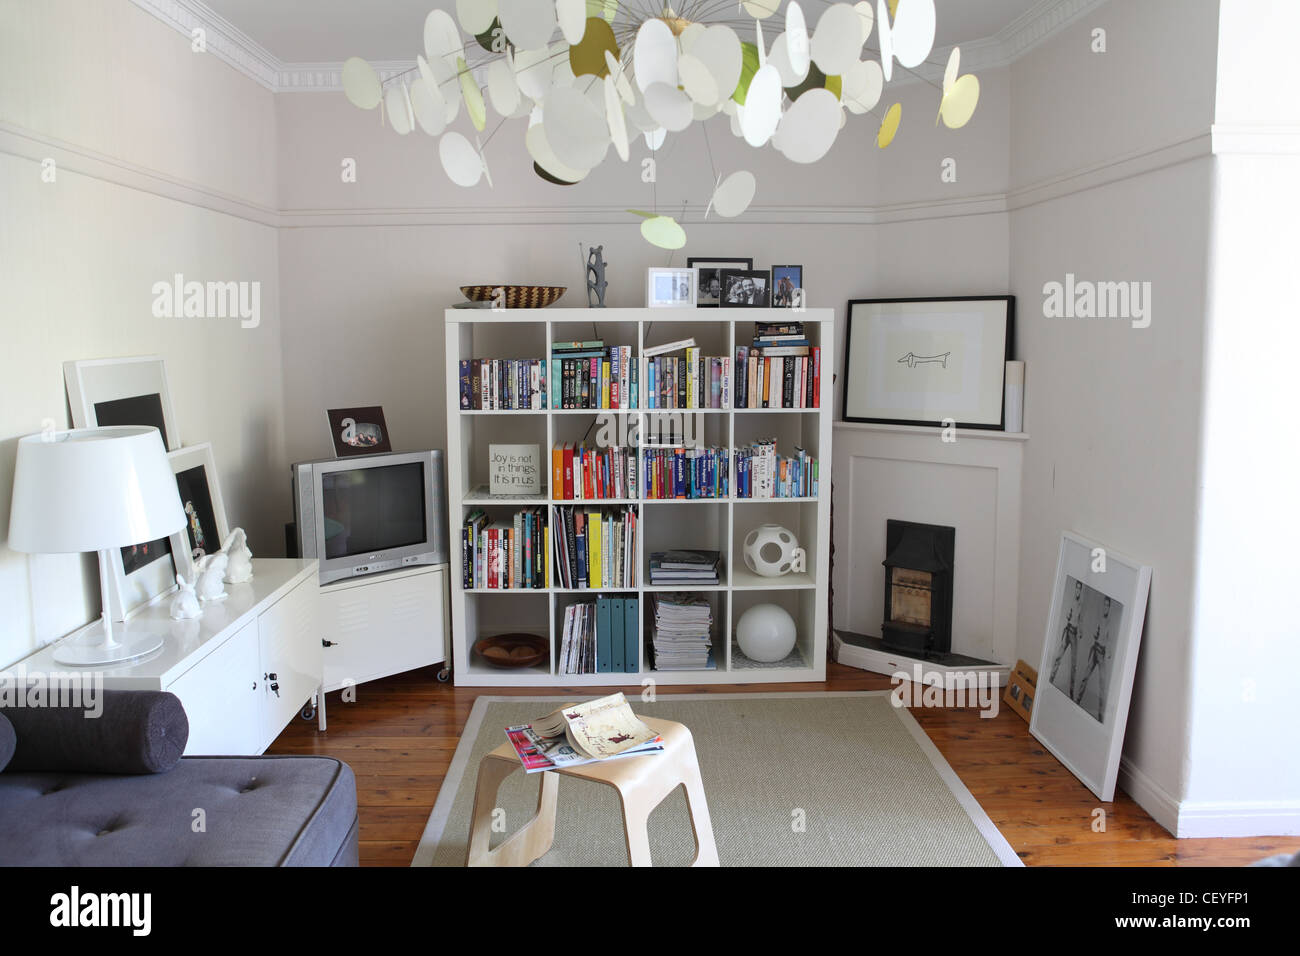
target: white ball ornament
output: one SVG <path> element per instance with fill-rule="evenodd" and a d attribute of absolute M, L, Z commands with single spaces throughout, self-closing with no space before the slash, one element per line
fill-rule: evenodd
<path fill-rule="evenodd" d="M 749 659 L 759 663 L 773 663 L 781 661 L 789 655 L 796 643 L 796 632 L 794 620 L 785 609 L 775 604 L 759 604 L 748 609 L 741 615 L 736 628 L 737 642 L 741 650 Z"/>
<path fill-rule="evenodd" d="M 803 572 L 806 568 L 806 554 L 791 531 L 779 525 L 767 523 L 751 531 L 744 540 L 743 555 L 747 567 L 754 573 L 767 577 L 778 577 L 792 572 Z"/>

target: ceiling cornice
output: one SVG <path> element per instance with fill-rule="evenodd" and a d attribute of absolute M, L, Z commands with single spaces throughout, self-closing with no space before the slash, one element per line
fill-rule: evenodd
<path fill-rule="evenodd" d="M 283 63 L 261 45 L 200 0 L 131 0 L 134 4 L 188 37 L 196 27 L 206 30 L 207 51 L 274 93 L 335 92 L 341 90 L 341 63 Z M 963 70 L 978 70 L 1005 67 L 1109 0 L 1041 0 L 994 36 L 961 43 Z M 918 79 L 933 83 L 940 83 L 951 47 L 936 48 L 927 64 L 911 73 Z M 377 61 L 372 63 L 382 80 L 412 67 L 409 61 Z M 903 76 L 904 84 L 914 77 Z"/>

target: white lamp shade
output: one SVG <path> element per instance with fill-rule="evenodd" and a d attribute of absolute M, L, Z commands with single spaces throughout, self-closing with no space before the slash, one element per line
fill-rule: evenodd
<path fill-rule="evenodd" d="M 178 532 L 186 525 L 176 484 L 159 431 L 152 427 L 118 426 L 73 430 L 23 437 L 18 443 L 9 528 L 8 547 L 30 553 L 67 553 L 100 551 L 156 540 Z"/>

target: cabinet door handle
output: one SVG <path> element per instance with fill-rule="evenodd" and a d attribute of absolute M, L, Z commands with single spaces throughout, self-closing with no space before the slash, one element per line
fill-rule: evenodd
<path fill-rule="evenodd" d="M 255 680 L 252 684 L 252 690 L 256 690 L 258 685 L 256 681 Z"/>
<path fill-rule="evenodd" d="M 278 683 L 273 682 L 270 684 L 270 688 L 275 694 L 278 698 L 280 696 Z"/>
<path fill-rule="evenodd" d="M 329 647 L 338 646 L 338 642 L 331 641 L 326 639 L 322 639 L 322 646 L 327 648 Z"/>

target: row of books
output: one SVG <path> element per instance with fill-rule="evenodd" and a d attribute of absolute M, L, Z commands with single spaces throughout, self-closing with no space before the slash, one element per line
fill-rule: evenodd
<path fill-rule="evenodd" d="M 554 572 L 557 588 L 632 588 L 637 586 L 637 538 L 639 518 L 635 507 L 589 509 L 573 506 L 553 506 Z"/>
<path fill-rule="evenodd" d="M 477 358 L 459 360 L 459 397 L 461 410 L 522 410 L 546 408 L 547 382 L 547 365 L 541 359 L 503 359 Z"/>
<path fill-rule="evenodd" d="M 696 594 L 670 594 L 656 593 L 651 599 L 654 616 L 654 624 L 650 641 L 652 665 L 655 670 L 716 670 L 712 650 L 712 619 L 711 606 L 703 596 Z"/>
<path fill-rule="evenodd" d="M 591 500 L 636 497 L 636 464 L 635 449 L 623 446 L 600 448 L 589 448 L 583 443 L 568 442 L 556 444 L 552 450 L 552 496 L 568 500 Z"/>
<path fill-rule="evenodd" d="M 699 448 L 645 448 L 645 498 L 650 499 L 664 499 L 685 498 L 691 499 L 728 497 L 729 491 L 729 450 L 714 446 Z"/>
<path fill-rule="evenodd" d="M 820 488 L 819 460 L 811 457 L 801 448 L 796 446 L 794 457 L 780 456 L 776 451 L 776 439 L 764 439 L 737 450 L 735 460 L 737 487 L 736 497 L 754 499 L 818 497 Z"/>
<path fill-rule="evenodd" d="M 612 346 L 607 349 L 602 340 L 553 343 L 551 354 L 551 407 L 565 409 L 636 409 L 639 390 L 638 362 L 634 360 L 632 346 Z"/>
<path fill-rule="evenodd" d="M 719 584 L 720 551 L 673 550 L 652 553 L 649 562 L 649 574 L 651 586 L 686 584 L 698 586 Z"/>
<path fill-rule="evenodd" d="M 569 605 L 565 610 L 557 669 L 558 674 L 637 673 L 639 669 L 638 644 L 639 600 L 634 596 L 599 598 L 595 601 Z"/>
<path fill-rule="evenodd" d="M 462 531 L 462 552 L 463 586 L 467 589 L 481 588 L 498 589 L 542 589 L 550 586 L 549 571 L 545 557 L 548 551 L 550 538 L 544 508 L 536 507 L 517 511 L 510 521 L 491 522 L 484 509 L 474 509 L 466 519 Z"/>
<path fill-rule="evenodd" d="M 647 405 L 648 409 L 727 409 L 731 407 L 731 358 L 702 356 L 699 347 L 685 348 L 685 357 L 662 355 L 646 359 Z"/>
<path fill-rule="evenodd" d="M 770 356 L 765 350 L 742 346 L 737 349 L 735 392 L 736 408 L 820 408 L 821 352 L 820 347 L 812 347 L 806 356 Z"/>

